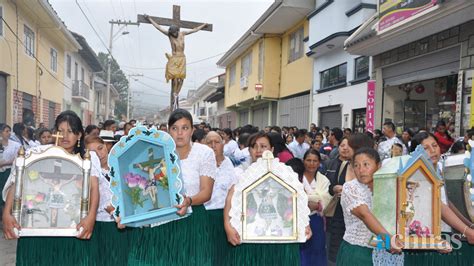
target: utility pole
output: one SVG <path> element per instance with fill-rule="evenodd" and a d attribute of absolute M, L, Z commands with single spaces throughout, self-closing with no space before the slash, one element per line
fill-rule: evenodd
<path fill-rule="evenodd" d="M 111 25 L 110 33 L 109 46 L 109 57 L 107 69 L 107 84 L 106 93 L 105 120 L 109 119 L 110 111 L 110 96 L 111 74 L 111 66 L 113 58 L 112 53 L 113 44 L 113 40 L 117 37 L 120 32 L 123 35 L 130 33 L 125 31 L 123 33 L 122 30 L 128 25 L 134 25 L 139 26 L 138 22 L 125 21 L 119 20 L 110 20 L 109 22 Z M 121 26 L 115 35 L 113 32 L 113 28 L 114 24 L 121 25 L 122 27 Z"/>
<path fill-rule="evenodd" d="M 131 81 L 131 77 L 140 77 L 144 75 L 142 74 L 129 74 L 128 77 L 129 82 L 127 83 L 129 84 L 128 88 L 127 105 L 127 120 L 129 120 L 131 119 L 130 114 L 130 107 L 131 89 L 131 85 L 130 87 Z"/>

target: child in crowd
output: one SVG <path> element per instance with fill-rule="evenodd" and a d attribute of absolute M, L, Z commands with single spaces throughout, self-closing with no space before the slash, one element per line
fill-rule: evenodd
<path fill-rule="evenodd" d="M 373 175 L 381 166 L 379 154 L 373 149 L 364 147 L 356 151 L 353 157 L 353 169 L 357 178 L 345 183 L 342 190 L 341 203 L 343 210 L 346 229 L 337 257 L 337 265 L 373 265 L 372 253 L 374 249 L 368 244 L 373 235 L 380 235 L 386 244 L 385 238 L 390 236 L 390 253 L 400 253 L 402 246 L 395 237 L 391 236 L 388 232 L 372 213 L 373 181 Z M 394 264 L 399 265 L 403 264 L 403 255 L 398 256 L 389 256 Z"/>

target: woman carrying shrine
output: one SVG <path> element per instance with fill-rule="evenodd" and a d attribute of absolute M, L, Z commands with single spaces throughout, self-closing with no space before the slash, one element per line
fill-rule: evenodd
<path fill-rule="evenodd" d="M 98 254 L 97 242 L 93 234 L 99 200 L 98 178 L 100 175 L 100 163 L 96 154 L 91 151 L 90 194 L 89 214 L 81 220 L 77 226 L 78 233 L 77 238 L 67 237 L 27 237 L 18 239 L 16 261 L 17 265 L 96 265 Z M 58 145 L 71 154 L 79 154 L 83 159 L 85 154 L 84 137 L 84 132 L 81 119 L 72 111 L 63 111 L 56 119 L 54 128 L 57 133 L 57 137 L 62 137 L 57 141 Z M 3 225 L 3 231 L 5 239 L 15 239 L 19 237 L 15 231 L 21 229 L 19 224 L 13 216 L 12 213 L 14 194 L 15 171 L 12 171 L 6 184 L 3 189 L 3 197 L 6 202 L 2 217 Z M 30 149 L 28 152 L 32 152 L 39 153 L 51 147 L 51 145 L 42 145 Z"/>
<path fill-rule="evenodd" d="M 211 265 L 214 245 L 222 245 L 222 243 L 215 243 L 211 236 L 210 217 L 202 204 L 210 200 L 216 175 L 216 159 L 212 149 L 203 144 L 190 142 L 193 132 L 193 120 L 191 115 L 187 110 L 177 109 L 171 113 L 168 122 L 169 132 L 176 145 L 176 151 L 180 159 L 181 178 L 184 184 L 185 196 L 181 204 L 177 205 L 177 214 L 183 216 L 190 213 L 189 217 L 173 221 L 150 228 L 138 228 L 132 229 L 128 265 Z"/>
<path fill-rule="evenodd" d="M 456 208 L 447 198 L 445 186 L 441 187 L 441 214 L 442 222 L 441 227 L 442 235 L 460 238 L 452 233 L 452 228 L 461 233 L 463 238 L 462 241 L 456 240 L 451 242 L 452 250 L 447 250 L 438 252 L 434 251 L 423 251 L 405 252 L 405 265 L 474 265 L 474 239 L 474 224 L 464 217 L 460 215 Z M 442 170 L 441 155 L 441 150 L 437 138 L 433 134 L 426 132 L 420 132 L 413 137 L 411 144 L 412 153 L 419 144 L 424 148 L 433 164 L 434 168 L 438 170 Z M 443 254 L 449 252 L 449 254 Z"/>
<path fill-rule="evenodd" d="M 241 238 L 236 229 L 231 226 L 229 213 L 231 208 L 231 203 L 234 190 L 234 186 L 232 186 L 228 193 L 224 209 L 224 228 L 226 232 L 228 242 L 235 248 L 230 251 L 226 260 L 228 265 L 300 265 L 299 243 L 283 244 L 250 244 L 248 243 L 241 245 Z M 261 158 L 264 151 L 269 151 L 273 152 L 273 144 L 268 134 L 261 132 L 250 135 L 249 142 L 249 149 L 252 163 L 256 162 L 258 158 Z M 308 240 L 311 236 L 311 230 L 309 226 L 306 229 L 306 234 Z"/>

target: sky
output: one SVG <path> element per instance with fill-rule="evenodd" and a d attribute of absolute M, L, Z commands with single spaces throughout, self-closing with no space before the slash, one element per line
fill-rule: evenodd
<path fill-rule="evenodd" d="M 237 1 L 217 0 L 192 0 L 174 1 L 162 0 L 156 1 L 128 0 L 48 0 L 69 29 L 84 36 L 96 53 L 107 52 L 111 27 L 110 20 L 123 20 L 135 22 L 138 14 L 145 14 L 162 17 L 172 18 L 172 5 L 181 5 L 181 19 L 191 21 L 213 24 L 213 32 L 202 31 L 186 36 L 185 41 L 185 51 L 187 63 L 187 75 L 179 98 L 185 97 L 189 89 L 196 89 L 208 79 L 214 76 L 224 73 L 225 69 L 217 67 L 216 63 L 225 52 L 244 34 L 272 3 L 272 0 L 241 0 Z M 126 74 L 141 74 L 143 77 L 132 77 L 130 86 L 134 95 L 134 104 L 145 105 L 160 109 L 169 103 L 170 84 L 166 84 L 164 75 L 166 63 L 165 53 L 171 53 L 169 39 L 150 24 L 140 24 L 139 26 L 129 25 L 121 30 L 130 33 L 123 35 L 118 31 L 120 27 L 114 24 L 114 32 L 117 36 L 112 43 L 112 54 Z M 91 22 L 92 26 L 88 23 L 87 19 Z"/>

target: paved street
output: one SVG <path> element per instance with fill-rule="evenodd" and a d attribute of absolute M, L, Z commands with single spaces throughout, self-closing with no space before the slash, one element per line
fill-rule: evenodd
<path fill-rule="evenodd" d="M 0 239 L 0 266 L 11 266 L 15 265 L 16 255 L 16 240 L 14 241 L 8 241 L 3 238 L 3 224 L 0 219 L 0 229 L 2 232 L 2 236 Z"/>

